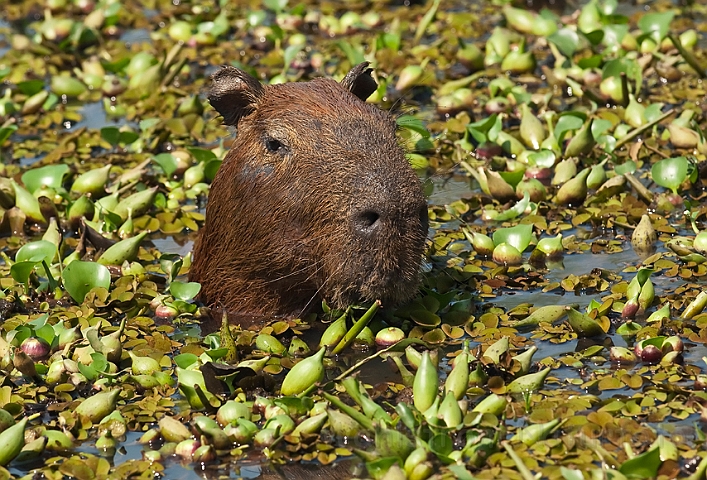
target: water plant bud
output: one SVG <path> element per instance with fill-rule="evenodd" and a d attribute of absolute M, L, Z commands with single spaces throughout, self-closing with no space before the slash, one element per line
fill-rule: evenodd
<path fill-rule="evenodd" d="M 258 447 L 263 448 L 271 446 L 278 437 L 276 429 L 268 428 L 258 431 L 253 437 L 253 444 Z"/>
<path fill-rule="evenodd" d="M 535 373 L 525 375 L 517 378 L 507 385 L 506 390 L 507 393 L 524 393 L 536 391 L 542 388 L 545 379 L 551 370 L 552 368 L 548 367 Z"/>
<path fill-rule="evenodd" d="M 661 351 L 665 354 L 669 352 L 684 352 L 684 344 L 681 338 L 677 336 L 670 336 L 665 338 L 661 347 Z"/>
<path fill-rule="evenodd" d="M 155 359 L 151 357 L 145 356 L 139 356 L 135 355 L 132 351 L 128 352 L 132 362 L 131 370 L 134 375 L 138 375 L 142 374 L 147 375 L 152 375 L 155 371 L 160 371 L 162 367 L 159 362 Z"/>
<path fill-rule="evenodd" d="M 557 257 L 563 254 L 562 236 L 561 233 L 554 237 L 546 237 L 539 240 L 537 244 L 536 249 L 542 252 L 549 257 Z"/>
<path fill-rule="evenodd" d="M 79 80 L 73 77 L 58 75 L 54 75 L 51 79 L 50 88 L 52 92 L 59 96 L 73 97 L 77 97 L 86 91 L 87 87 Z"/>
<path fill-rule="evenodd" d="M 115 410 L 116 404 L 121 391 L 120 389 L 114 389 L 113 391 L 101 392 L 85 399 L 78 405 L 74 411 L 75 414 L 80 417 L 85 417 L 93 423 L 97 423 L 105 417 Z"/>
<path fill-rule="evenodd" d="M 445 382 L 444 390 L 446 394 L 451 392 L 454 396 L 455 400 L 459 400 L 465 396 L 468 387 L 469 375 L 469 359 L 468 344 L 465 344 L 463 351 L 455 359 L 455 363 Z"/>
<path fill-rule="evenodd" d="M 610 358 L 611 362 L 619 364 L 631 364 L 636 363 L 637 359 L 636 354 L 627 348 L 615 346 L 610 348 Z"/>
<path fill-rule="evenodd" d="M 185 439 L 177 444 L 175 450 L 175 454 L 184 459 L 184 460 L 192 461 L 194 453 L 201 445 L 200 441 L 193 439 Z"/>
<path fill-rule="evenodd" d="M 403 433 L 387 427 L 383 422 L 376 424 L 374 428 L 375 432 L 374 442 L 376 452 L 383 457 L 396 457 L 404 460 L 415 448 L 411 440 Z"/>
<path fill-rule="evenodd" d="M 216 421 L 223 426 L 233 423 L 242 418 L 245 419 L 250 420 L 251 416 L 251 407 L 244 403 L 233 400 L 229 400 L 222 405 L 218 410 L 216 414 Z"/>
<path fill-rule="evenodd" d="M 206 463 L 214 461 L 217 457 L 216 452 L 213 446 L 209 445 L 204 445 L 202 444 L 193 452 L 192 457 L 192 461 L 199 463 Z"/>
<path fill-rule="evenodd" d="M 520 128 L 520 136 L 524 143 L 531 149 L 538 150 L 546 135 L 543 124 L 530 109 L 527 104 L 523 103 L 520 107 L 520 115 L 521 119 Z"/>
<path fill-rule="evenodd" d="M 478 254 L 486 256 L 491 256 L 493 252 L 494 246 L 493 240 L 485 234 L 478 232 L 471 231 L 465 228 L 464 227 L 463 231 L 468 240 L 471 244 L 473 248 Z"/>
<path fill-rule="evenodd" d="M 47 341 L 40 337 L 27 337 L 22 343 L 20 347 L 24 353 L 28 355 L 33 361 L 42 361 L 49 357 L 51 351 L 51 347 Z"/>
<path fill-rule="evenodd" d="M 424 71 L 423 67 L 419 65 L 408 65 L 404 67 L 400 74 L 397 82 L 394 88 L 399 91 L 403 91 L 408 89 L 418 84 L 423 75 Z"/>
<path fill-rule="evenodd" d="M 317 353 L 300 361 L 293 366 L 286 376 L 281 387 L 281 394 L 285 396 L 296 395 L 301 393 L 313 386 L 324 378 L 324 371 L 323 358 L 326 351 L 326 347 L 322 347 Z"/>
<path fill-rule="evenodd" d="M 522 253 L 515 247 L 504 242 L 495 247 L 492 255 L 493 261 L 499 264 L 513 266 L 522 264 Z"/>
<path fill-rule="evenodd" d="M 436 366 L 431 360 L 429 351 L 425 350 L 422 354 L 420 365 L 416 373 L 412 388 L 413 396 L 413 402 L 418 411 L 423 412 L 427 410 L 434 402 L 438 394 L 438 374 Z"/>
<path fill-rule="evenodd" d="M 653 364 L 660 362 L 663 355 L 660 349 L 653 345 L 648 344 L 643 347 L 641 351 L 640 358 L 644 363 Z"/>
<path fill-rule="evenodd" d="M 638 251 L 646 251 L 652 249 L 657 239 L 657 234 L 651 222 L 649 215 L 643 213 L 641 220 L 634 230 L 631 239 L 632 246 Z"/>
<path fill-rule="evenodd" d="M 361 425 L 348 415 L 335 409 L 328 409 L 327 411 L 329 422 L 329 426 L 335 435 L 347 438 L 352 438 L 357 436 L 361 430 Z"/>
<path fill-rule="evenodd" d="M 26 416 L 16 424 L 8 428 L 0 433 L 0 466 L 4 467 L 12 461 L 21 451 L 25 443 L 25 428 L 28 422 L 28 418 Z"/>
<path fill-rule="evenodd" d="M 114 452 L 117 447 L 119 443 L 112 435 L 111 430 L 108 429 L 96 440 L 95 445 L 99 452 L 110 453 Z"/>
<path fill-rule="evenodd" d="M 707 230 L 703 230 L 696 235 L 693 241 L 693 248 L 698 252 L 703 255 L 707 255 Z"/>
<path fill-rule="evenodd" d="M 501 69 L 511 73 L 518 74 L 532 72 L 536 66 L 536 59 L 532 52 L 511 51 L 505 57 L 501 63 Z"/>
<path fill-rule="evenodd" d="M 574 177 L 561 186 L 556 195 L 557 202 L 563 205 L 576 206 L 583 203 L 586 198 L 588 190 L 586 184 L 586 180 L 590 172 L 590 168 L 585 168 Z"/>
<path fill-rule="evenodd" d="M 526 192 L 531 202 L 537 203 L 545 200 L 547 196 L 547 191 L 544 185 L 536 178 L 525 178 L 518 183 L 516 187 L 516 198 L 520 199 L 524 198 Z"/>
<path fill-rule="evenodd" d="M 400 328 L 394 327 L 389 327 L 381 330 L 376 334 L 375 339 L 375 343 L 380 347 L 388 347 L 397 343 L 405 338 L 405 334 Z"/>
<path fill-rule="evenodd" d="M 696 131 L 686 127 L 672 123 L 668 125 L 669 138 L 672 144 L 677 148 L 693 149 L 697 147 L 700 142 L 700 136 Z"/>
<path fill-rule="evenodd" d="M 561 185 L 565 183 L 577 175 L 577 160 L 574 158 L 566 158 L 555 165 L 553 177 L 551 181 L 552 185 Z"/>

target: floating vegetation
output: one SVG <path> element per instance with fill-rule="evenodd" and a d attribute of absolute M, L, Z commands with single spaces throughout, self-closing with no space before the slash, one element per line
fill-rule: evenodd
<path fill-rule="evenodd" d="M 707 143 L 706 139 L 707 11 L 700 2 L 641 2 L 632 8 L 607 0 L 536 11 L 498 1 L 336 5 L 267 0 L 262 3 L 53 0 L 40 7 L 36 2 L 10 1 L 0 16 L 0 478 L 254 477 L 245 467 L 309 476 L 313 469 L 347 478 L 551 478 L 705 478 L 707 467 L 704 426 L 707 401 Z M 364 60 L 372 63 L 378 88 L 368 100 L 396 111 L 400 138 L 428 193 L 430 226 L 423 285 L 417 299 L 393 309 L 376 303 L 337 311 L 323 303 L 320 311 L 302 319 L 274 318 L 258 331 L 230 325 L 197 302 L 200 284 L 187 281 L 191 248 L 202 224 L 210 185 L 229 147 L 229 134 L 205 99 L 208 77 L 222 64 L 234 65 L 271 84 L 327 76 L 338 78 Z"/>

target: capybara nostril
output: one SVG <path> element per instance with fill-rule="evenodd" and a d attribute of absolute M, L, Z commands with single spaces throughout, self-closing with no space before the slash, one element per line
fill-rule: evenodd
<path fill-rule="evenodd" d="M 354 213 L 354 219 L 353 224 L 357 233 L 367 235 L 371 234 L 380 229 L 381 217 L 379 213 L 373 209 L 364 209 L 364 210 Z"/>

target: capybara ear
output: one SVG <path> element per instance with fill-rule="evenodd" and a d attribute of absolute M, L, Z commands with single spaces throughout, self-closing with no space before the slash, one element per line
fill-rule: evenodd
<path fill-rule="evenodd" d="M 378 85 L 371 75 L 372 69 L 368 68 L 369 62 L 363 62 L 350 70 L 341 82 L 342 85 L 352 93 L 363 101 L 365 101 L 377 89 Z"/>
<path fill-rule="evenodd" d="M 211 76 L 212 85 L 208 98 L 211 104 L 224 117 L 224 124 L 235 126 L 241 118 L 254 111 L 260 98 L 264 95 L 265 89 L 259 81 L 247 73 L 237 68 L 230 66 L 225 66 Z"/>

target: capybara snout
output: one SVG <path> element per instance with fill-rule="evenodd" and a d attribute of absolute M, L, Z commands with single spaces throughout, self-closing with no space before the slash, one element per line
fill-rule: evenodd
<path fill-rule="evenodd" d="M 428 225 L 426 203 L 419 180 L 409 165 L 395 135 L 395 120 L 387 113 L 364 101 L 377 87 L 365 62 L 352 69 L 341 82 L 320 78 L 311 81 L 266 86 L 238 68 L 224 67 L 213 76 L 209 99 L 228 125 L 237 126 L 237 135 L 211 187 L 205 225 L 196 244 L 190 278 L 202 284 L 201 300 L 238 313 L 297 315 L 320 298 L 338 306 L 380 298 L 384 305 L 393 305 L 409 299 L 416 293 Z"/>

